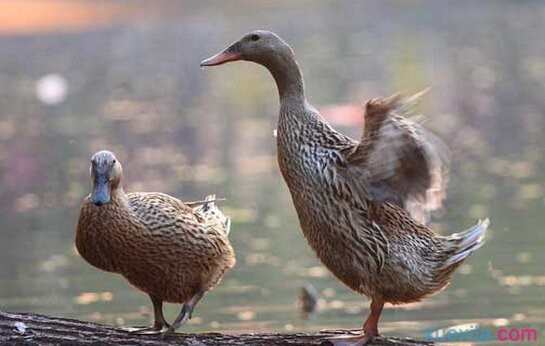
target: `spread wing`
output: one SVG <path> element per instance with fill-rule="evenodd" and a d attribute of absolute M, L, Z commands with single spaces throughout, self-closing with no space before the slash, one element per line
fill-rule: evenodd
<path fill-rule="evenodd" d="M 366 103 L 365 116 L 365 126 L 360 143 L 345 155 L 348 169 L 351 175 L 364 180 L 363 184 L 370 200 L 376 202 L 389 202 L 404 208 L 418 221 L 427 222 L 430 211 L 440 208 L 446 195 L 446 186 L 448 178 L 448 150 L 441 140 L 427 130 L 419 123 L 403 115 L 404 110 L 418 95 L 405 99 L 397 95 L 383 99 L 374 99 Z"/>

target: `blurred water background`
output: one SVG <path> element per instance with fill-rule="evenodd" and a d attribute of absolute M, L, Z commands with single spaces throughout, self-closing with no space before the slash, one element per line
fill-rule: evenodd
<path fill-rule="evenodd" d="M 28 311 L 122 325 L 145 324 L 151 319 L 151 307 L 145 295 L 131 288 L 122 278 L 93 269 L 76 254 L 73 241 L 80 200 L 89 192 L 88 161 L 94 151 L 105 148 L 115 151 L 125 167 L 125 185 L 127 191 L 162 191 L 193 201 L 211 192 L 227 198 L 223 208 L 233 218 L 232 239 L 239 261 L 220 286 L 203 300 L 185 331 L 310 330 L 339 327 L 358 328 L 367 312 L 367 302 L 338 283 L 318 262 L 299 230 L 298 221 L 276 163 L 274 132 L 278 110 L 277 91 L 269 74 L 258 65 L 239 63 L 202 71 L 198 62 L 254 28 L 275 30 L 293 46 L 304 73 L 309 99 L 344 133 L 359 137 L 362 124 L 360 105 L 366 99 L 401 91 L 409 93 L 432 87 L 417 110 L 427 115 L 427 124 L 447 142 L 453 152 L 447 207 L 432 220 L 435 228 L 445 234 L 464 229 L 480 218 L 490 217 L 492 224 L 489 242 L 461 267 L 448 290 L 422 302 L 384 310 L 382 329 L 383 334 L 420 336 L 427 330 L 474 322 L 488 327 L 519 326 L 545 327 L 545 230 L 544 150 L 545 146 L 545 3 L 540 1 L 251 1 L 212 2 L 190 1 L 5 1 L 0 4 L 0 289 L 0 308 L 11 311 Z M 305 321 L 294 304 L 300 287 L 310 282 L 319 293 L 318 312 Z M 172 320 L 179 307 L 168 305 L 167 316 Z"/>

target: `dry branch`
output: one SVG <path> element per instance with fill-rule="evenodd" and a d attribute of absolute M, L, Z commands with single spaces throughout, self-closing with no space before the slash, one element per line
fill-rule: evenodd
<path fill-rule="evenodd" d="M 134 335 L 119 329 L 94 323 L 29 313 L 11 313 L 0 311 L 0 345 L 146 345 L 150 346 L 163 345 L 213 346 L 224 345 L 327 345 L 326 339 L 342 331 L 336 332 L 331 331 L 312 334 L 300 333 L 287 334 L 273 333 L 247 333 L 243 334 L 229 333 L 176 334 L 162 341 L 161 336 L 145 335 Z M 431 345 L 434 343 L 407 339 L 389 338 L 379 338 L 373 345 L 410 346 Z"/>

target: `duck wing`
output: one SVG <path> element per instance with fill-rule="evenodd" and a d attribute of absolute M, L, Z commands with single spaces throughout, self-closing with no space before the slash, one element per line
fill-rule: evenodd
<path fill-rule="evenodd" d="M 129 200 L 130 210 L 134 217 L 151 230 L 159 230 L 163 228 L 177 227 L 174 225 L 189 224 L 197 225 L 205 223 L 202 217 L 189 206 L 180 200 L 172 196 L 163 193 L 155 192 L 136 192 L 127 194 Z"/>
<path fill-rule="evenodd" d="M 370 200 L 378 203 L 389 202 L 406 209 L 412 217 L 423 223 L 427 223 L 429 212 L 440 208 L 446 195 L 446 186 L 448 178 L 448 149 L 442 141 L 424 128 L 421 124 L 407 117 L 406 107 L 421 95 L 419 94 L 409 98 L 404 98 L 398 95 L 381 99 L 373 99 L 367 102 L 365 108 L 365 127 L 360 142 L 349 151 L 345 153 L 346 169 L 348 174 L 359 179 L 363 179 L 363 185 Z"/>
<path fill-rule="evenodd" d="M 182 213 L 192 213 L 192 208 L 188 206 L 180 200 L 172 196 L 158 192 L 133 192 L 127 194 L 130 206 L 132 211 L 139 215 L 145 215 L 149 213 L 153 213 L 158 210 L 162 210 L 166 213 L 171 213 L 175 214 Z"/>
<path fill-rule="evenodd" d="M 158 230 L 162 228 L 175 228 L 184 225 L 189 229 L 193 229 L 197 228 L 210 231 L 227 236 L 230 228 L 230 219 L 224 215 L 213 203 L 217 200 L 214 195 L 207 196 L 204 201 L 191 202 L 185 203 L 178 199 L 167 194 L 155 192 L 138 192 L 128 194 L 130 209 L 137 219 L 145 225 L 151 230 Z"/>

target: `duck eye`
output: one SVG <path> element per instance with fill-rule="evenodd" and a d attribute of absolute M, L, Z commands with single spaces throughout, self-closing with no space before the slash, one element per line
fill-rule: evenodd
<path fill-rule="evenodd" d="M 260 36 L 256 34 L 252 34 L 250 37 L 250 40 L 253 41 L 258 41 L 260 38 Z"/>
<path fill-rule="evenodd" d="M 116 163 L 116 159 L 113 159 L 112 163 L 115 164 Z"/>

